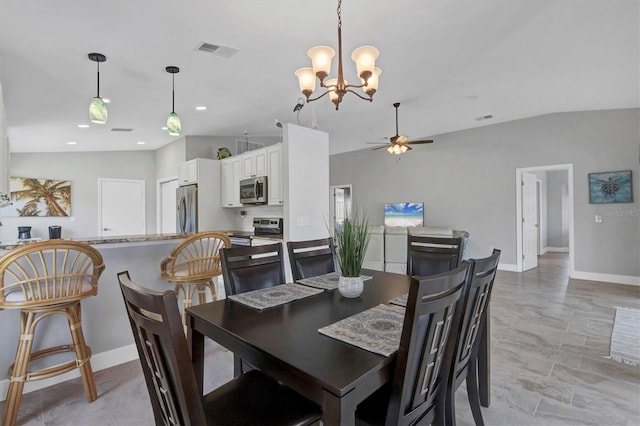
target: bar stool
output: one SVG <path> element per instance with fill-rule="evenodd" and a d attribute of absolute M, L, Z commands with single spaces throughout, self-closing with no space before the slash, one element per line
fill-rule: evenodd
<path fill-rule="evenodd" d="M 0 309 L 20 309 L 20 335 L 14 363 L 9 368 L 9 386 L 1 425 L 15 425 L 25 382 L 47 378 L 68 372 L 76 368 L 80 370 L 86 397 L 89 402 L 97 399 L 96 387 L 90 362 L 91 350 L 86 344 L 81 327 L 81 299 L 97 294 L 99 278 L 104 269 L 103 258 L 96 249 L 85 243 L 62 240 L 52 240 L 30 244 L 13 250 L 0 259 Z M 69 324 L 73 344 L 63 345 L 32 351 L 36 328 L 42 319 L 57 314 L 65 316 Z M 34 360 L 63 352 L 75 352 L 76 359 L 64 363 L 34 371 L 29 371 L 29 363 Z"/>
<path fill-rule="evenodd" d="M 164 280 L 175 283 L 175 293 L 177 298 L 182 291 L 183 298 L 182 322 L 186 332 L 185 309 L 193 305 L 193 298 L 197 292 L 199 303 L 206 303 L 206 288 L 210 290 L 213 300 L 216 300 L 216 291 L 212 279 L 221 275 L 222 271 L 220 264 L 219 249 L 231 246 L 229 238 L 225 233 L 214 231 L 204 231 L 189 236 L 173 249 L 169 256 L 161 262 L 161 275 Z"/>

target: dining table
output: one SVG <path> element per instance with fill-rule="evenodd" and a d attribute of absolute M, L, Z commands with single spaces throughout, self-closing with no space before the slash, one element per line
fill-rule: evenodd
<path fill-rule="evenodd" d="M 372 277 L 364 282 L 364 292 L 357 298 L 344 298 L 337 289 L 328 290 L 273 307 L 257 309 L 229 298 L 189 307 L 186 311 L 187 337 L 190 344 L 192 362 L 200 392 L 203 391 L 204 357 L 204 337 L 211 339 L 232 352 L 235 358 L 266 373 L 321 406 L 324 425 L 354 425 L 357 405 L 391 380 L 394 373 L 396 353 L 384 356 L 327 336 L 317 330 L 385 303 L 410 291 L 411 277 L 403 274 L 363 269 L 362 274 Z M 478 358 L 481 405 L 489 406 L 490 374 L 488 326 L 485 316 L 485 326 Z"/>

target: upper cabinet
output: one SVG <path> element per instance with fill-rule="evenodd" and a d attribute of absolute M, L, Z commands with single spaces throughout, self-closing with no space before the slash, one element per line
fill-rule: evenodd
<path fill-rule="evenodd" d="M 198 182 L 198 159 L 194 159 L 187 162 L 183 163 L 179 165 L 178 174 L 179 185 L 181 186 Z"/>
<path fill-rule="evenodd" d="M 260 176 L 266 176 L 268 172 L 267 167 L 267 148 L 260 149 L 244 153 L 241 155 L 242 161 L 242 179 Z"/>
<path fill-rule="evenodd" d="M 222 207 L 241 207 L 239 185 L 241 173 L 242 157 L 236 156 L 221 160 L 221 203 Z"/>
<path fill-rule="evenodd" d="M 283 196 L 282 163 L 282 144 L 280 143 L 267 147 L 268 177 L 268 205 L 282 205 L 284 202 Z"/>

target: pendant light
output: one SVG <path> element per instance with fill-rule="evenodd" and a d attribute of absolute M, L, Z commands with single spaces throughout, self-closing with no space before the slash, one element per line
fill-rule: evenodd
<path fill-rule="evenodd" d="M 106 104 L 100 96 L 100 79 L 99 64 L 106 61 L 105 55 L 98 53 L 89 53 L 87 58 L 97 63 L 97 95 L 92 100 L 89 106 L 89 117 L 91 122 L 99 124 L 106 124 L 108 117 L 108 112 Z"/>
<path fill-rule="evenodd" d="M 174 136 L 179 136 L 181 133 L 181 122 L 179 116 L 175 112 L 175 74 L 179 72 L 179 68 L 175 66 L 166 66 L 166 72 L 172 74 L 172 111 L 168 116 L 166 125 L 169 135 Z"/>

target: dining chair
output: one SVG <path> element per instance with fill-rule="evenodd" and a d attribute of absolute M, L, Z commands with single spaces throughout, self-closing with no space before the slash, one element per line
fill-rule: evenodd
<path fill-rule="evenodd" d="M 461 237 L 441 237 L 409 235 L 407 241 L 407 274 L 412 275 L 425 276 L 439 274 L 456 268 L 462 260 L 463 243 Z"/>
<path fill-rule="evenodd" d="M 161 271 L 161 277 L 166 281 L 175 283 L 174 291 L 178 297 L 182 293 L 183 299 L 182 322 L 186 332 L 185 315 L 185 310 L 193 304 L 193 298 L 197 294 L 199 303 L 206 303 L 206 289 L 211 292 L 212 299 L 216 300 L 216 291 L 213 279 L 222 274 L 220 263 L 219 250 L 224 247 L 230 247 L 230 239 L 225 233 L 214 231 L 206 231 L 194 234 L 186 238 L 173 249 L 168 257 L 162 260 L 160 267 Z"/>
<path fill-rule="evenodd" d="M 199 393 L 186 339 L 182 330 L 176 295 L 171 291 L 159 292 L 141 287 L 131 281 L 128 270 L 117 274 L 143 371 L 157 425 L 307 425 L 317 423 L 321 420 L 321 412 L 318 406 L 284 385 L 256 369 L 233 379 L 203 396 Z"/>
<path fill-rule="evenodd" d="M 288 241 L 287 246 L 293 279 L 295 281 L 306 278 L 312 277 L 337 271 L 335 253 L 335 248 L 332 242 L 331 238 L 302 241 Z"/>
<path fill-rule="evenodd" d="M 79 369 L 86 398 L 90 402 L 98 398 L 90 360 L 92 352 L 85 340 L 82 329 L 81 300 L 97 294 L 99 278 L 105 267 L 100 252 L 86 243 L 64 240 L 50 240 L 30 244 L 17 248 L 0 258 L 0 309 L 19 309 L 20 321 L 20 334 L 14 363 L 9 367 L 9 386 L 4 406 L 2 426 L 15 425 L 25 382 L 44 379 Z M 32 353 L 34 342 L 46 342 L 45 333 L 56 335 L 55 323 L 48 322 L 47 317 L 61 315 L 66 318 L 73 343 L 40 349 Z M 28 369 L 32 361 L 64 352 L 75 352 L 75 359 L 55 365 L 35 370 Z M 39 324 L 44 325 L 36 336 L 36 329 Z M 8 349 L 5 341 L 3 351 Z"/>
<path fill-rule="evenodd" d="M 452 356 L 448 343 L 457 305 L 466 283 L 468 265 L 465 261 L 460 267 L 446 273 L 424 277 L 412 277 L 394 374 L 390 384 L 380 389 L 358 406 L 356 413 L 356 424 L 365 425 L 385 425 L 444 424 L 444 380 L 448 375 L 446 368 Z"/>
<path fill-rule="evenodd" d="M 446 380 L 445 413 L 446 425 L 455 425 L 455 392 L 466 379 L 467 395 L 476 426 L 484 426 L 480 405 L 478 381 L 478 355 L 480 343 L 479 337 L 483 331 L 483 325 L 489 318 L 483 318 L 486 314 L 501 252 L 495 248 L 491 256 L 481 259 L 473 259 L 469 261 L 469 278 L 456 313 L 454 334 L 455 338 L 451 342 L 453 357 L 449 375 Z"/>
<path fill-rule="evenodd" d="M 275 243 L 260 246 L 224 248 L 220 252 L 225 290 L 227 296 L 283 284 L 286 280 L 283 259 L 282 243 Z"/>

